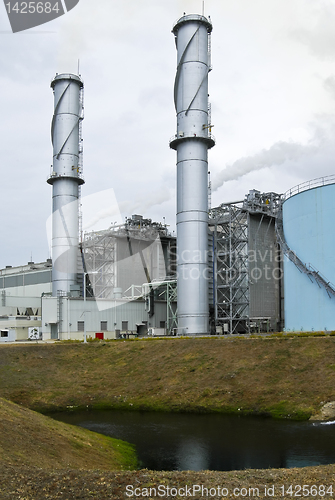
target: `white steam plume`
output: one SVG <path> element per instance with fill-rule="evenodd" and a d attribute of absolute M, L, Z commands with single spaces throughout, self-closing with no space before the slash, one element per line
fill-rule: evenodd
<path fill-rule="evenodd" d="M 316 146 L 308 145 L 304 145 L 292 142 L 278 141 L 272 145 L 269 149 L 264 149 L 252 156 L 244 157 L 237 160 L 232 164 L 228 166 L 218 174 L 215 177 L 212 182 L 212 190 L 215 191 L 227 181 L 235 180 L 253 171 L 256 171 L 268 167 L 280 165 L 287 161 L 296 161 L 303 156 L 310 154 L 314 154 L 318 149 Z"/>

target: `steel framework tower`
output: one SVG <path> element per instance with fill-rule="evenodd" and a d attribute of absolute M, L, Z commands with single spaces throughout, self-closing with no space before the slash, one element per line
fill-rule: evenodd
<path fill-rule="evenodd" d="M 208 270 L 208 150 L 216 144 L 211 136 L 210 109 L 208 98 L 208 74 L 211 69 L 210 60 L 210 36 L 213 24 L 206 17 L 199 15 L 185 15 L 177 21 L 173 28 L 177 50 L 177 68 L 174 91 L 174 97 L 177 116 L 177 132 L 170 142 L 170 147 L 177 151 L 177 273 L 178 333 L 192 335 L 209 333 Z"/>
<path fill-rule="evenodd" d="M 52 280 L 53 297 L 61 292 L 69 295 L 72 286 L 77 285 L 77 277 L 79 245 L 79 186 L 84 183 L 81 170 L 81 121 L 83 117 L 83 83 L 79 76 L 71 74 L 58 74 L 51 83 L 54 94 L 54 112 L 51 129 L 51 133 L 53 148 L 53 162 L 51 174 L 47 182 L 53 186 L 52 231 L 52 259 L 53 263 Z"/>
<path fill-rule="evenodd" d="M 245 209 L 232 205 L 222 205 L 210 211 L 210 225 L 212 229 L 214 238 L 213 252 L 214 256 L 214 302 L 215 322 L 217 326 L 221 325 L 226 333 L 249 332 L 249 280 L 248 257 L 248 213 Z"/>
<path fill-rule="evenodd" d="M 251 330 L 266 331 L 277 328 L 280 321 L 281 281 L 281 257 L 275 236 L 275 221 L 278 215 L 280 205 L 281 195 L 272 192 L 262 193 L 252 189 L 243 201 L 221 205 L 210 210 L 209 226 L 213 237 L 213 293 L 213 301 L 215 317 L 215 325 L 222 327 L 224 333 L 245 333 Z"/>

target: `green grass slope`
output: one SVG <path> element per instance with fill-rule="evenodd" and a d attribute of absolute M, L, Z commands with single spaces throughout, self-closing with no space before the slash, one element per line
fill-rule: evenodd
<path fill-rule="evenodd" d="M 322 337 L 266 338 L 222 338 L 145 340 L 92 343 L 85 344 L 15 345 L 0 346 L 0 396 L 33 409 L 42 410 L 64 409 L 70 406 L 87 407 L 108 407 L 182 411 L 214 411 L 269 414 L 275 417 L 306 418 L 318 411 L 324 402 L 335 400 L 335 336 Z"/>
<path fill-rule="evenodd" d="M 116 470 L 134 469 L 137 465 L 135 452 L 131 445 L 122 441 L 109 438 L 87 430 L 58 422 L 40 414 L 0 398 L 0 462 L 2 466 L 9 463 L 13 465 L 36 467 L 55 470 L 68 468 L 85 469 Z"/>

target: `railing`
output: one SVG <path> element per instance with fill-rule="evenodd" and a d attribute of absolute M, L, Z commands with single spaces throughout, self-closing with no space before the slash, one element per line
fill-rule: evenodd
<path fill-rule="evenodd" d="M 174 24 L 173 22 L 173 27 L 175 27 L 180 21 L 183 22 L 191 20 L 200 21 L 202 21 L 212 26 L 212 23 L 209 16 L 208 17 L 208 18 L 203 15 L 197 14 L 188 14 L 190 15 L 185 15 L 175 20 Z"/>
<path fill-rule="evenodd" d="M 211 140 L 215 142 L 216 142 L 215 136 L 213 134 L 209 133 L 206 135 L 185 135 L 179 136 L 177 133 L 171 137 L 169 141 L 169 143 L 170 143 L 176 140 L 180 140 L 185 139 L 194 138 L 194 137 L 206 140 Z"/>
<path fill-rule="evenodd" d="M 332 175 L 326 176 L 310 180 L 295 186 L 284 193 L 282 196 L 283 201 L 284 201 L 293 196 L 307 190 L 335 183 L 335 176 L 334 174 Z"/>
<path fill-rule="evenodd" d="M 134 300 L 143 297 L 143 292 L 142 285 L 131 285 L 130 287 L 125 290 L 122 296 L 122 299 Z M 129 295 L 127 295 L 129 291 L 130 292 L 132 293 Z"/>
<path fill-rule="evenodd" d="M 61 179 L 65 178 L 78 180 L 78 179 L 84 183 L 85 181 L 84 176 L 81 172 L 77 172 L 77 175 L 65 174 L 59 174 L 56 172 L 52 171 L 48 177 L 47 175 L 47 182 L 52 179 Z"/>

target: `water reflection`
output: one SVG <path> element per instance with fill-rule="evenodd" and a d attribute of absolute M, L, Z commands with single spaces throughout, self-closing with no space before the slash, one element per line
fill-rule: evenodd
<path fill-rule="evenodd" d="M 322 425 L 320 426 L 327 425 L 333 425 L 335 424 L 335 420 L 332 421 L 322 422 L 317 423 L 313 423 L 313 425 Z"/>
<path fill-rule="evenodd" d="M 181 442 L 177 450 L 178 464 L 178 470 L 205 470 L 209 469 L 210 465 L 210 455 L 208 447 L 205 442 L 196 438 L 188 438 Z"/>
<path fill-rule="evenodd" d="M 273 468 L 283 467 L 288 468 L 331 463 L 335 463 L 335 421 L 324 423 L 282 421 L 251 417 L 242 417 L 213 414 L 209 415 L 114 411 L 86 411 L 51 415 L 55 418 L 136 444 L 137 453 L 143 467 L 156 470 L 234 470 L 248 468 Z"/>

